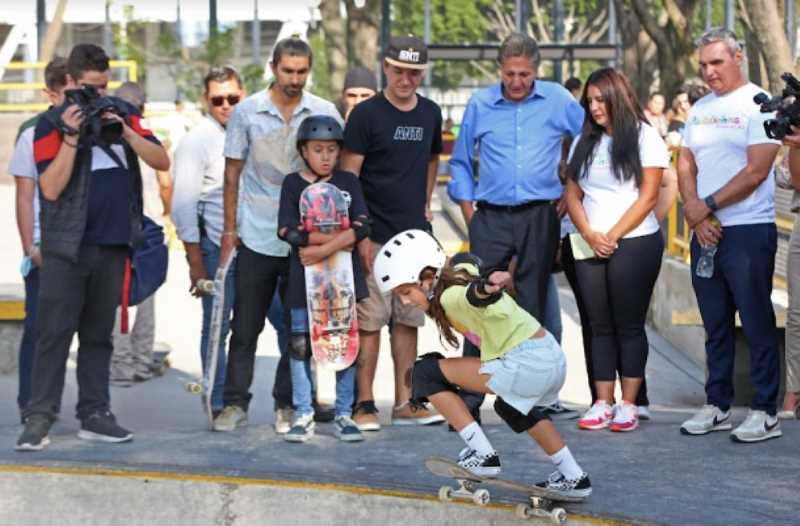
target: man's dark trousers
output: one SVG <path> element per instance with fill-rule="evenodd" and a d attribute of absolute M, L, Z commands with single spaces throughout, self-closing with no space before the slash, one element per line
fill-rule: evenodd
<path fill-rule="evenodd" d="M 750 408 L 775 415 L 779 383 L 779 359 L 775 317 L 771 300 L 772 282 L 777 241 L 777 231 L 774 223 L 766 223 L 723 227 L 711 279 L 698 277 L 695 272 L 701 249 L 695 237 L 691 242 L 692 282 L 707 335 L 706 346 L 708 377 L 706 384 L 707 403 L 727 411 L 734 397 L 733 374 L 735 355 L 735 311 L 739 312 L 751 362 L 751 379 L 755 392 Z"/>
<path fill-rule="evenodd" d="M 267 314 L 277 287 L 284 288 L 288 272 L 289 258 L 264 255 L 256 252 L 241 243 L 236 260 L 236 288 L 224 394 L 224 406 L 237 405 L 247 412 L 252 395 L 250 389 L 254 374 L 255 356 L 259 336 L 264 328 Z M 276 372 L 273 394 L 277 408 L 292 408 L 291 379 L 289 369 L 288 353 L 282 348 L 281 355 Z M 284 290 L 279 290 L 279 296 L 284 297 Z"/>
<path fill-rule="evenodd" d="M 517 266 L 513 277 L 517 303 L 542 323 L 549 278 L 552 270 L 559 241 L 560 225 L 555 207 L 550 201 L 536 201 L 514 207 L 500 207 L 480 203 L 469 225 L 470 251 L 482 260 L 486 269 L 507 267 L 512 257 L 517 255 Z"/>
<path fill-rule="evenodd" d="M 113 347 L 112 332 L 121 295 L 124 263 L 130 249 L 126 246 L 112 247 L 85 245 L 80 248 L 77 263 L 45 253 L 41 270 L 37 324 L 37 339 L 32 379 L 32 399 L 25 416 L 35 414 L 44 415 L 52 421 L 55 417 L 54 408 L 59 407 L 64 386 L 66 365 L 73 336 L 77 330 L 80 345 L 77 357 L 77 376 L 79 391 L 77 418 L 83 420 L 94 413 L 110 411 L 109 370 Z"/>

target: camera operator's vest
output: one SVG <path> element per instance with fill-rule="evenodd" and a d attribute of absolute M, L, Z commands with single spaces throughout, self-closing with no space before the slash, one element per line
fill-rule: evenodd
<path fill-rule="evenodd" d="M 102 147 L 115 161 L 120 162 L 108 145 L 99 144 L 92 137 L 82 137 L 78 147 L 71 177 L 59 197 L 52 202 L 40 194 L 41 249 L 43 253 L 61 257 L 77 263 L 87 222 L 92 160 L 92 146 Z M 142 242 L 142 222 L 143 208 L 142 185 L 138 156 L 124 140 L 122 143 L 126 157 L 129 180 L 130 196 L 129 200 L 130 236 L 129 245 L 135 246 Z M 48 119 L 59 131 L 61 127 L 61 112 L 56 107 L 46 112 L 42 117 Z"/>

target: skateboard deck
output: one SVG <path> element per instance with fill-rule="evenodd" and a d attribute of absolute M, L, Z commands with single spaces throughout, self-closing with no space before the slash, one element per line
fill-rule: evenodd
<path fill-rule="evenodd" d="M 313 357 L 321 367 L 337 371 L 349 367 L 356 359 L 359 348 L 358 325 L 356 311 L 356 302 L 351 252 L 342 250 L 315 264 L 304 267 L 310 339 Z M 301 193 L 299 210 L 304 229 L 308 232 L 334 233 L 350 228 L 348 212 L 350 202 L 349 195 L 330 183 L 313 183 Z"/>
<path fill-rule="evenodd" d="M 234 249 L 227 260 L 221 263 L 216 271 L 214 281 L 214 288 L 211 317 L 209 331 L 209 339 L 205 365 L 203 369 L 203 376 L 200 383 L 191 383 L 187 385 L 187 389 L 196 394 L 202 394 L 203 401 L 210 427 L 213 429 L 213 414 L 211 404 L 217 368 L 224 313 L 226 281 L 229 270 L 235 259 L 237 251 Z"/>
<path fill-rule="evenodd" d="M 453 479 L 460 485 L 456 488 L 445 486 L 440 487 L 438 495 L 441 501 L 449 501 L 455 498 L 471 500 L 478 505 L 487 505 L 491 498 L 488 489 L 478 487 L 484 485 L 490 486 L 526 495 L 528 502 L 524 504 L 518 504 L 515 510 L 516 515 L 521 518 L 539 517 L 548 518 L 556 524 L 563 524 L 568 516 L 563 508 L 554 506 L 554 503 L 562 502 L 577 503 L 586 499 L 579 497 L 567 497 L 540 487 L 507 480 L 479 476 L 464 468 L 453 461 L 442 457 L 430 457 L 425 462 L 425 466 L 432 474 Z"/>

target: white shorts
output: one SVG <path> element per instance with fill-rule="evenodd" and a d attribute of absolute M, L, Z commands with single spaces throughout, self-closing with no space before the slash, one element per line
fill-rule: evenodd
<path fill-rule="evenodd" d="M 559 393 L 564 383 L 566 374 L 566 362 L 564 354 L 560 346 L 553 336 L 548 332 L 544 337 L 526 340 L 516 346 L 501 357 L 486 362 L 480 367 L 479 373 L 492 375 L 487 384 L 490 389 L 507 403 L 523 414 L 527 414 L 536 406 L 547 406 L 558 401 Z"/>

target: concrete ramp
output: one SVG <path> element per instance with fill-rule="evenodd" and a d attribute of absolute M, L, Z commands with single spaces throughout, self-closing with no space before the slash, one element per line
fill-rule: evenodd
<path fill-rule="evenodd" d="M 514 507 L 508 504 L 493 504 L 483 507 L 461 502 L 441 503 L 429 495 L 354 486 L 177 473 L 80 468 L 58 468 L 34 466 L 0 466 L 0 524 L 84 526 L 98 524 L 150 525 L 216 525 L 225 526 L 279 524 L 283 526 L 326 525 L 414 525 L 471 526 L 527 524 L 553 524 L 543 519 L 520 520 L 514 516 Z M 622 524 L 593 517 L 569 514 L 568 524 L 581 525 Z"/>

